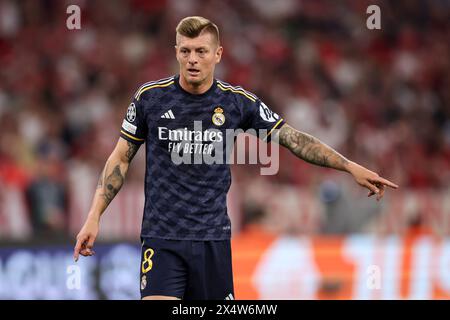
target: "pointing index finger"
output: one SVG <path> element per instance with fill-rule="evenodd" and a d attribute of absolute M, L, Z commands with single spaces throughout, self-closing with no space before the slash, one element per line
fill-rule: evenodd
<path fill-rule="evenodd" d="M 395 189 L 399 188 L 399 186 L 392 182 L 388 180 L 381 177 L 377 177 L 377 178 L 373 180 L 376 181 L 388 186 Z"/>
<path fill-rule="evenodd" d="M 81 248 L 82 240 L 80 239 L 78 239 L 76 245 L 74 249 L 74 253 L 73 257 L 75 262 L 77 262 L 79 257 L 79 255 Z"/>

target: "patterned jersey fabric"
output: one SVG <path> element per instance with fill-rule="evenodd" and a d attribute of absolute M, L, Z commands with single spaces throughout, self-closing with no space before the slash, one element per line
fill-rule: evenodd
<path fill-rule="evenodd" d="M 284 121 L 253 94 L 239 87 L 234 87 L 222 81 L 215 79 L 210 89 L 203 94 L 194 95 L 187 92 L 179 85 L 179 75 L 147 83 L 139 88 L 127 110 L 122 126 L 120 136 L 130 142 L 137 144 L 145 143 L 146 151 L 145 200 L 141 236 L 166 239 L 189 240 L 222 240 L 229 239 L 231 235 L 230 220 L 227 213 L 226 200 L 231 181 L 230 168 L 226 161 L 233 146 L 237 130 L 255 130 L 260 139 L 268 141 L 274 129 L 282 127 Z"/>

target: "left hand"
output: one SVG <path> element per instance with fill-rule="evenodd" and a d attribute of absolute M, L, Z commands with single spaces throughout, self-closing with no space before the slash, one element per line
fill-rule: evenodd
<path fill-rule="evenodd" d="M 348 170 L 353 176 L 358 184 L 369 189 L 368 197 L 373 196 L 371 195 L 377 194 L 376 198 L 378 202 L 383 196 L 385 191 L 385 186 L 388 186 L 396 190 L 399 186 L 388 180 L 381 177 L 376 173 L 367 169 L 360 165 L 354 162 L 351 162 L 348 168 Z"/>

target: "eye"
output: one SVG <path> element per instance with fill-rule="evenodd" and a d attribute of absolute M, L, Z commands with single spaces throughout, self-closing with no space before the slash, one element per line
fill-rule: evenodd
<path fill-rule="evenodd" d="M 207 50 L 202 48 L 203 49 L 198 49 L 197 51 L 200 57 L 203 57 L 207 52 Z"/>

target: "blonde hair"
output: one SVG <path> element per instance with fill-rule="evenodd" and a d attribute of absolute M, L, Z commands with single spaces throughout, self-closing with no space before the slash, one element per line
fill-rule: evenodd
<path fill-rule="evenodd" d="M 176 33 L 186 37 L 193 38 L 197 37 L 203 32 L 207 32 L 212 34 L 218 44 L 220 44 L 219 34 L 219 30 L 216 24 L 205 18 L 200 16 L 191 16 L 183 19 L 179 22 L 176 28 Z"/>

